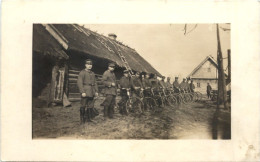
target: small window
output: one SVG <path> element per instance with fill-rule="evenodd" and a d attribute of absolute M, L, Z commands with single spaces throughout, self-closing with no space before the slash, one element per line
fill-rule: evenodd
<path fill-rule="evenodd" d="M 210 72 L 211 72 L 211 68 L 208 68 L 207 71 Z"/>
<path fill-rule="evenodd" d="M 200 87 L 200 83 L 197 83 L 197 87 Z"/>

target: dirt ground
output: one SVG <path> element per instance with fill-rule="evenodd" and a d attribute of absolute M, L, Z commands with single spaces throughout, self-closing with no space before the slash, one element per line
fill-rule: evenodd
<path fill-rule="evenodd" d="M 157 113 L 145 112 L 145 114 L 140 116 L 134 116 L 130 114 L 129 116 L 122 116 L 116 108 L 114 118 L 103 121 L 103 114 L 102 109 L 104 108 L 100 106 L 102 99 L 96 100 L 95 105 L 99 112 L 101 114 L 95 118 L 93 123 L 87 123 L 83 125 L 79 125 L 79 102 L 73 102 L 71 107 L 65 108 L 61 106 L 57 106 L 50 108 L 43 107 L 39 108 L 33 107 L 32 111 L 33 131 L 32 131 L 34 139 L 56 138 L 61 139 L 231 139 L 231 119 L 229 111 L 225 110 L 216 111 L 216 105 L 211 101 L 205 98 L 202 101 L 176 107 L 172 107 L 168 106 L 164 108 L 162 112 Z"/>

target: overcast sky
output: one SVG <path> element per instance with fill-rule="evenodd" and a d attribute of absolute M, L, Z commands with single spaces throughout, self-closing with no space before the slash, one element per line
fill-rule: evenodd
<path fill-rule="evenodd" d="M 115 33 L 117 36 L 117 40 L 121 41 L 125 44 L 133 48 L 156 69 L 163 75 L 173 77 L 177 76 L 181 77 L 185 77 L 201 62 L 209 55 L 212 55 L 216 61 L 217 55 L 217 49 L 216 26 L 215 24 L 198 24 L 196 28 L 192 30 L 196 24 L 187 24 L 187 30 L 188 34 L 184 35 L 184 28 L 185 24 L 140 24 L 136 25 L 132 24 L 85 24 L 84 26 L 89 29 L 97 32 L 106 36 L 110 33 Z M 227 57 L 227 49 L 230 49 L 230 31 L 224 31 L 220 29 L 221 42 L 223 57 Z M 226 24 L 220 24 L 221 27 L 230 28 L 230 25 Z M 227 58 L 224 61 L 224 69 L 227 65 Z"/>

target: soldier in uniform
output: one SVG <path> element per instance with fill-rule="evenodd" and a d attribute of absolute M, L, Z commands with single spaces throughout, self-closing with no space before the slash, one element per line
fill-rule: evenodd
<path fill-rule="evenodd" d="M 185 92 L 187 88 L 186 89 L 187 84 L 186 83 L 186 79 L 184 77 L 183 80 L 180 84 L 180 90 L 184 92 Z"/>
<path fill-rule="evenodd" d="M 109 63 L 108 68 L 109 69 L 105 71 L 102 77 L 102 81 L 105 87 L 104 89 L 104 93 L 106 97 L 103 103 L 104 107 L 104 119 L 108 118 L 106 117 L 113 118 L 114 108 L 115 104 L 115 100 L 117 92 L 116 78 L 114 73 L 115 65 L 114 63 Z"/>
<path fill-rule="evenodd" d="M 143 87 L 142 83 L 140 79 L 140 73 L 138 72 L 136 72 L 135 76 L 132 76 L 131 81 L 131 85 L 134 91 L 133 90 L 134 94 L 132 95 L 139 96 L 139 93 L 140 91 Z"/>
<path fill-rule="evenodd" d="M 94 110 L 93 112 L 94 104 L 94 96 L 98 96 L 98 89 L 95 77 L 95 74 L 91 71 L 92 67 L 92 60 L 88 59 L 85 62 L 85 66 L 86 68 L 80 72 L 78 78 L 77 83 L 79 90 L 81 94 L 81 98 L 80 115 L 80 122 L 81 124 L 85 123 L 86 119 L 87 119 L 88 122 L 91 122 L 91 116 L 93 116 Z M 87 109 L 84 108 L 88 107 L 87 108 Z"/>
<path fill-rule="evenodd" d="M 193 82 L 193 80 L 191 80 L 191 84 L 190 82 L 189 86 L 192 93 L 194 92 L 195 86 Z"/>
<path fill-rule="evenodd" d="M 211 95 L 212 88 L 210 84 L 208 82 L 207 85 L 207 95 L 210 100 L 212 96 Z"/>
<path fill-rule="evenodd" d="M 173 83 L 174 92 L 176 93 L 180 92 L 180 85 L 178 79 L 178 77 L 175 77 L 175 81 Z"/>
<path fill-rule="evenodd" d="M 131 87 L 130 79 L 129 75 L 129 71 L 128 70 L 124 70 L 124 76 L 120 79 L 119 84 L 120 84 L 121 92 L 120 90 L 121 99 L 118 104 L 119 104 L 120 109 L 120 113 L 123 115 L 126 114 L 125 108 L 127 100 L 128 100 L 127 89 L 130 89 Z"/>
<path fill-rule="evenodd" d="M 165 80 L 165 76 L 162 76 L 162 80 L 159 81 L 159 86 L 164 89 L 166 88 L 166 84 L 164 80 Z"/>
<path fill-rule="evenodd" d="M 142 84 L 144 89 L 148 89 L 152 87 L 150 79 L 150 75 L 151 74 L 147 73 L 146 72 L 145 77 L 142 81 Z"/>
<path fill-rule="evenodd" d="M 186 88 L 186 92 L 191 92 L 190 85 L 190 80 L 191 82 L 190 78 L 187 78 L 185 84 L 186 82 L 185 90 Z"/>
<path fill-rule="evenodd" d="M 170 82 L 170 77 L 167 77 L 166 88 L 168 91 L 172 90 L 173 86 Z"/>
<path fill-rule="evenodd" d="M 158 90 L 159 86 L 159 82 L 157 78 L 157 75 L 155 74 L 154 73 L 153 78 L 150 79 L 150 81 L 153 89 L 154 87 L 155 91 Z"/>

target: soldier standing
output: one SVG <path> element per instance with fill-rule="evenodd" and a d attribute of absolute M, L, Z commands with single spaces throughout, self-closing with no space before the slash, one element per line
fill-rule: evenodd
<path fill-rule="evenodd" d="M 166 88 L 167 90 L 171 90 L 173 87 L 174 86 L 170 83 L 170 79 L 172 78 L 168 77 L 167 76 Z"/>
<path fill-rule="evenodd" d="M 129 72 L 128 70 L 124 70 L 124 76 L 120 79 L 119 84 L 120 84 L 121 92 L 120 90 L 121 99 L 118 104 L 119 104 L 120 108 L 120 112 L 122 115 L 126 114 L 126 103 L 128 99 L 127 90 L 128 89 L 132 88 L 131 87 L 130 79 L 129 76 Z"/>
<path fill-rule="evenodd" d="M 180 87 L 181 91 L 185 92 L 186 88 L 186 79 L 184 77 L 183 80 L 180 84 Z"/>
<path fill-rule="evenodd" d="M 153 89 L 154 88 L 156 92 L 159 86 L 159 82 L 157 78 L 157 76 L 158 75 L 154 74 L 153 78 L 150 79 L 150 81 Z"/>
<path fill-rule="evenodd" d="M 103 103 L 104 107 L 104 119 L 106 119 L 106 117 L 113 118 L 114 108 L 115 104 L 115 100 L 117 92 L 116 78 L 114 73 L 115 65 L 114 63 L 109 63 L 108 68 L 109 69 L 105 71 L 102 77 L 103 84 L 105 85 L 104 92 L 104 93 L 106 96 L 106 97 Z"/>
<path fill-rule="evenodd" d="M 178 77 L 175 77 L 175 81 L 173 83 L 174 92 L 176 93 L 180 92 L 180 85 L 178 79 Z"/>
<path fill-rule="evenodd" d="M 208 82 L 207 85 L 207 95 L 210 100 L 211 98 L 211 94 L 212 88 Z"/>
<path fill-rule="evenodd" d="M 166 84 L 164 80 L 165 80 L 165 76 L 162 76 L 162 80 L 159 81 L 159 84 L 161 88 L 165 89 L 166 88 Z"/>
<path fill-rule="evenodd" d="M 142 83 L 140 79 L 140 73 L 138 72 L 136 72 L 135 76 L 132 76 L 131 80 L 131 84 L 134 91 L 134 95 L 140 96 L 139 95 L 140 90 L 144 87 L 143 86 Z"/>
<path fill-rule="evenodd" d="M 151 88 L 152 84 L 151 86 L 151 82 L 149 78 L 150 78 L 150 76 L 148 72 L 147 74 L 146 72 L 145 77 L 142 81 L 142 84 L 144 89 L 148 89 Z"/>
<path fill-rule="evenodd" d="M 192 93 L 194 92 L 195 86 L 193 83 L 193 80 L 191 80 L 191 84 L 190 82 L 189 86 Z"/>
<path fill-rule="evenodd" d="M 80 122 L 81 124 L 85 123 L 86 119 L 87 119 L 88 122 L 92 122 L 91 118 L 94 114 L 93 107 L 94 109 L 94 96 L 98 96 L 98 89 L 95 77 L 95 74 L 91 71 L 92 67 L 92 60 L 88 59 L 85 62 L 85 66 L 86 68 L 80 72 L 78 78 L 77 83 L 79 90 L 81 94 L 81 98 L 80 115 Z M 87 109 L 84 108 L 88 107 L 87 108 Z"/>

